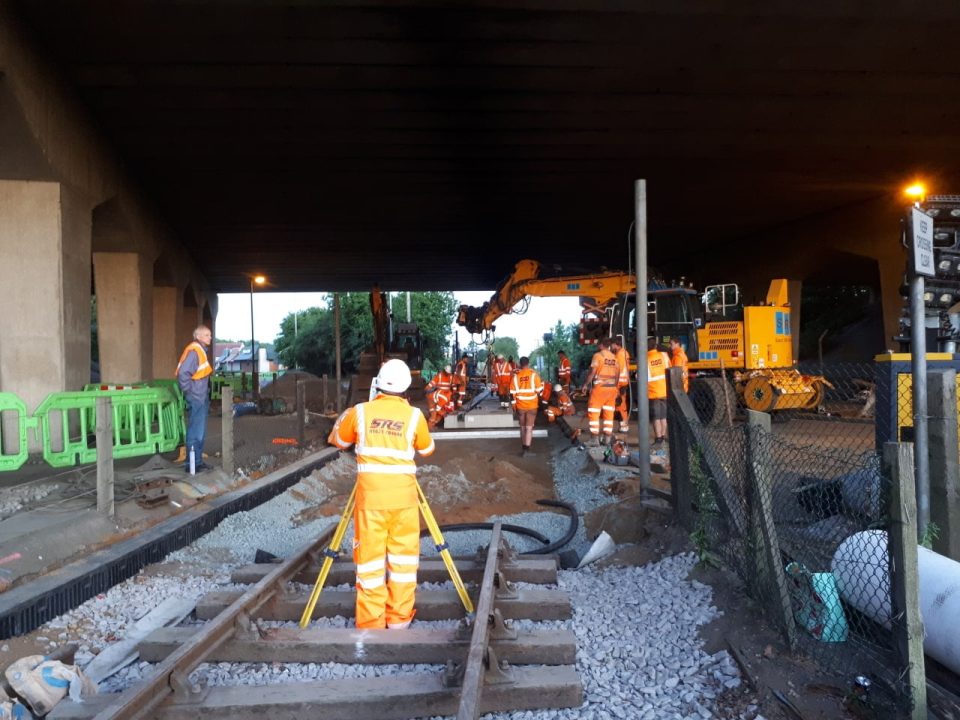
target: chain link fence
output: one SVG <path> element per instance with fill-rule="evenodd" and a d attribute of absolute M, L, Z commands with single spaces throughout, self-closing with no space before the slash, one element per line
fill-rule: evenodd
<path fill-rule="evenodd" d="M 689 394 L 671 395 L 668 415 L 673 482 L 689 480 L 677 501 L 694 511 L 682 517 L 703 560 L 720 560 L 740 576 L 749 594 L 758 601 L 795 650 L 806 655 L 824 669 L 843 678 L 848 687 L 863 689 L 867 677 L 870 687 L 855 699 L 878 717 L 895 717 L 907 711 L 910 697 L 893 637 L 888 528 L 889 481 L 882 472 L 878 444 L 897 438 L 897 428 L 877 427 L 877 421 L 902 423 L 895 412 L 909 406 L 909 397 L 891 396 L 888 369 L 876 364 L 802 366 L 797 373 L 751 377 L 717 376 L 692 379 Z M 748 406 L 764 408 L 766 413 L 748 413 Z"/>

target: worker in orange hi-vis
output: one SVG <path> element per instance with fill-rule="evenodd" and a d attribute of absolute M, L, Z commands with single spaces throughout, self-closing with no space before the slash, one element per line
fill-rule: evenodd
<path fill-rule="evenodd" d="M 547 402 L 546 406 L 544 410 L 548 421 L 552 423 L 564 416 L 575 415 L 575 409 L 574 405 L 568 394 L 558 382 L 553 387 L 549 398 L 544 398 Z M 544 395 L 546 395 L 546 386 L 544 390 Z"/>
<path fill-rule="evenodd" d="M 425 457 L 433 453 L 435 446 L 422 412 L 409 404 L 402 395 L 412 382 L 409 368 L 402 360 L 390 359 L 382 366 L 377 379 L 379 392 L 374 400 L 358 404 L 345 411 L 337 421 L 328 438 L 330 443 L 342 449 L 355 445 L 357 464 L 357 479 L 354 518 L 354 560 L 356 564 L 356 627 L 363 629 L 406 629 L 413 619 L 419 554 L 419 502 L 416 476 L 415 451 Z"/>
<path fill-rule="evenodd" d="M 464 403 L 467 390 L 468 374 L 468 355 L 464 353 L 454 367 L 454 384 L 456 388 L 455 397 L 456 407 L 461 407 Z"/>
<path fill-rule="evenodd" d="M 453 410 L 454 398 L 454 376 L 450 365 L 446 365 L 441 371 L 436 374 L 424 388 L 430 414 L 429 427 L 436 427 L 448 413 Z"/>
<path fill-rule="evenodd" d="M 566 354 L 563 350 L 557 350 L 558 358 L 557 381 L 568 394 L 572 376 L 572 366 L 570 361 Z"/>
<path fill-rule="evenodd" d="M 648 383 L 649 416 L 654 429 L 654 446 L 662 445 L 666 439 L 667 419 L 667 372 L 671 365 L 670 357 L 657 346 L 655 338 L 650 337 L 648 341 L 647 363 Z"/>
<path fill-rule="evenodd" d="M 529 367 L 529 358 L 525 356 L 520 358 L 518 371 L 514 374 L 511 386 L 512 405 L 519 419 L 522 448 L 521 456 L 531 455 L 531 448 L 533 429 L 540 400 L 540 396 L 544 388 L 542 380 L 536 371 Z"/>
<path fill-rule="evenodd" d="M 510 385 L 512 378 L 512 369 L 504 356 L 501 354 L 497 356 L 494 367 L 496 385 L 501 407 L 507 409 L 510 405 Z"/>
<path fill-rule="evenodd" d="M 620 367 L 616 357 L 612 351 L 610 338 L 604 338 L 599 342 L 600 350 L 594 354 L 589 371 L 582 388 L 584 395 L 589 389 L 588 409 L 588 423 L 591 435 L 589 446 L 610 443 L 613 436 L 614 410 L 618 392 L 617 386 L 620 376 Z M 603 433 L 601 439 L 601 416 Z"/>
<path fill-rule="evenodd" d="M 618 397 L 616 401 L 616 412 L 620 421 L 620 432 L 629 432 L 629 421 L 631 409 L 630 404 L 630 384 L 629 365 L 630 357 L 629 352 L 624 348 L 621 337 L 613 337 L 611 341 L 611 349 L 617 358 L 620 374 L 618 380 Z"/>
<path fill-rule="evenodd" d="M 670 344 L 671 366 L 681 368 L 682 379 L 684 392 L 688 392 L 689 387 L 688 370 L 688 365 L 689 361 L 684 349 L 679 338 L 675 336 L 670 339 Z"/>

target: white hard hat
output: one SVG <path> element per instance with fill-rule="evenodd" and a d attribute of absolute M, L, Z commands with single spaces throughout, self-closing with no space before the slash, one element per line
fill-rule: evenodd
<path fill-rule="evenodd" d="M 448 364 L 444 366 L 443 370 L 447 373 L 451 373 L 452 371 L 452 366 L 449 364 Z"/>
<path fill-rule="evenodd" d="M 560 392 L 562 391 L 562 387 L 560 384 L 556 384 L 553 386 L 553 390 L 556 392 Z"/>
<path fill-rule="evenodd" d="M 408 389 L 411 383 L 411 376 L 409 368 L 404 362 L 398 359 L 390 359 L 381 367 L 377 379 L 377 387 L 381 390 L 393 393 L 401 393 Z"/>
<path fill-rule="evenodd" d="M 504 358 L 506 357 L 502 354 L 498 354 L 497 357 L 497 359 L 502 360 L 506 359 Z"/>

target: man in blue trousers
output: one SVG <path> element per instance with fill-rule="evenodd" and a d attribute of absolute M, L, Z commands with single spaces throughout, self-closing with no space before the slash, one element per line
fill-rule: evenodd
<path fill-rule="evenodd" d="M 195 470 L 202 470 L 211 467 L 203 462 L 203 449 L 206 432 L 206 424 L 209 411 L 209 377 L 214 371 L 206 355 L 212 341 L 212 334 L 210 329 L 202 325 L 195 329 L 192 342 L 188 344 L 181 355 L 177 368 L 177 380 L 186 402 L 188 410 L 185 444 L 186 453 L 184 470 L 190 472 L 190 454 L 192 448 L 194 455 Z"/>

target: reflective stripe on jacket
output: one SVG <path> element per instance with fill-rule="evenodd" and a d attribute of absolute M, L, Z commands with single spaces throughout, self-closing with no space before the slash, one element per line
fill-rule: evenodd
<path fill-rule="evenodd" d="M 179 375 L 179 371 L 190 352 L 196 352 L 198 359 L 198 365 L 197 369 L 191 376 L 191 380 L 199 380 L 205 378 L 213 373 L 213 369 L 208 361 L 206 353 L 202 345 L 198 341 L 194 341 L 187 345 L 181 355 L 177 365 L 176 374 Z"/>
<path fill-rule="evenodd" d="M 667 396 L 666 375 L 667 369 L 671 366 L 669 356 L 664 352 L 654 349 L 648 351 L 647 355 L 648 375 L 648 399 L 665 399 Z"/>
<path fill-rule="evenodd" d="M 406 400 L 400 397 L 380 394 L 372 401 L 358 404 L 343 413 L 331 431 L 328 441 L 343 450 L 356 444 L 357 472 L 356 508 L 371 510 L 391 510 L 417 505 L 415 450 L 424 456 L 432 454 L 435 448 L 426 420 L 420 410 L 409 405 Z"/>
<path fill-rule="evenodd" d="M 608 387 L 615 387 L 618 383 L 620 375 L 619 363 L 615 355 L 606 349 L 603 349 L 594 354 L 591 363 L 591 367 L 595 372 L 593 379 L 593 384 Z"/>
<path fill-rule="evenodd" d="M 629 364 L 630 356 L 626 348 L 621 347 L 617 352 L 616 356 L 619 366 L 619 372 L 618 387 L 624 387 L 630 384 L 629 369 Z"/>
<path fill-rule="evenodd" d="M 436 389 L 443 389 L 448 390 L 452 387 L 453 379 L 453 374 L 440 371 L 433 378 L 425 389 L 429 391 Z"/>
<path fill-rule="evenodd" d="M 538 408 L 538 398 L 543 389 L 543 383 L 538 374 L 532 369 L 528 367 L 519 369 L 513 379 L 510 391 L 515 405 L 518 410 L 534 410 Z"/>
<path fill-rule="evenodd" d="M 566 384 L 570 382 L 572 369 L 569 358 L 564 357 L 560 359 L 558 370 L 558 378 L 561 384 Z"/>

